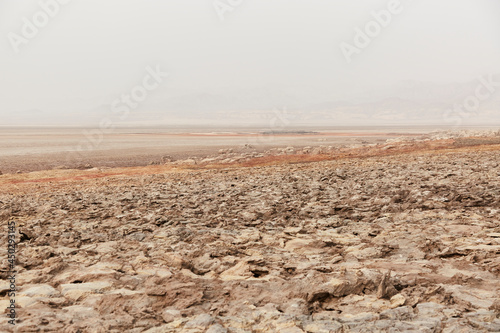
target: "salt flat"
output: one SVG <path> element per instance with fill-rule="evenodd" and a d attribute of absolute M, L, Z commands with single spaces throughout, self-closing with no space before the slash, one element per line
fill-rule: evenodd
<path fill-rule="evenodd" d="M 169 155 L 176 159 L 182 159 L 212 155 L 220 149 L 233 148 L 237 150 L 245 145 L 250 145 L 257 151 L 263 152 L 269 148 L 295 146 L 300 147 L 321 145 L 330 146 L 357 144 L 364 142 L 381 143 L 387 139 L 404 135 L 416 135 L 429 132 L 430 128 L 356 127 L 334 128 L 319 128 L 276 130 L 265 128 L 241 128 L 192 127 L 188 128 L 165 128 L 161 129 L 147 128 L 131 128 L 102 131 L 98 129 L 72 128 L 0 128 L 0 172 L 24 172 L 57 168 L 79 168 L 87 166 L 105 167 L 138 166 L 159 162 L 163 156 Z"/>

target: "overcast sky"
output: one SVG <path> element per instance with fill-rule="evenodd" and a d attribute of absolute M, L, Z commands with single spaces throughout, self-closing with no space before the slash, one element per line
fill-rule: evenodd
<path fill-rule="evenodd" d="M 301 0 L 148 0 L 84 0 L 60 1 L 0 0 L 0 115 L 6 124 L 12 124 L 16 113 L 39 109 L 46 115 L 55 116 L 108 105 L 142 83 L 149 69 L 159 68 L 169 74 L 138 106 L 145 114 L 149 112 L 162 113 L 162 103 L 197 94 L 214 94 L 228 97 L 241 95 L 248 91 L 264 91 L 269 95 L 281 93 L 297 98 L 303 105 L 354 98 L 366 90 L 393 85 L 405 80 L 446 83 L 471 81 L 482 75 L 500 72 L 500 0 L 401 0 L 399 7 L 395 1 Z M 372 27 L 369 45 L 361 47 L 347 59 L 344 53 L 347 44 L 355 47 L 356 28 L 363 30 Z M 394 13 L 382 17 L 391 22 L 377 30 L 373 11 L 380 13 L 392 8 Z M 53 11 L 53 17 L 44 14 L 41 4 Z M 40 115 L 34 114 L 30 124 L 36 123 Z M 35 32 L 26 25 L 35 24 Z M 205 112 L 204 105 L 200 105 L 200 112 Z"/>

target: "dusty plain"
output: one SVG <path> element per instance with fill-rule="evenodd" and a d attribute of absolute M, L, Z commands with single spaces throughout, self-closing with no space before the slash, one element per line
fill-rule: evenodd
<path fill-rule="evenodd" d="M 480 136 L 429 135 L 358 142 L 327 146 L 322 142 L 261 149 L 250 144 L 221 148 L 208 156 L 155 157 L 150 166 L 106 167 L 91 165 L 81 169 L 62 169 L 17 173 L 6 170 L 0 177 L 0 219 L 5 230 L 0 236 L 1 244 L 7 244 L 7 221 L 17 220 L 17 285 L 18 323 L 13 330 L 5 313 L 0 320 L 0 331 L 39 332 L 287 332 L 500 332 L 500 221 L 500 137 L 498 133 Z M 8 306 L 6 246 L 1 247 L 0 312 Z"/>
<path fill-rule="evenodd" d="M 240 153 L 248 152 L 248 145 L 253 151 L 262 152 L 274 148 L 292 146 L 296 147 L 317 146 L 337 146 L 367 143 L 382 143 L 391 138 L 395 138 L 405 135 L 417 136 L 429 130 L 425 128 L 399 128 L 391 127 L 374 129 L 369 127 L 364 128 L 360 127 L 331 129 L 313 128 L 305 130 L 297 129 L 278 130 L 251 128 L 234 129 L 209 127 L 195 128 L 169 128 L 165 129 L 133 128 L 110 130 L 75 128 L 0 128 L 0 170 L 4 173 L 27 172 L 54 169 L 83 169 L 91 167 L 113 167 L 142 166 L 160 162 L 165 155 L 177 160 L 191 158 L 200 158 L 218 154 L 218 149 L 231 149 Z"/>

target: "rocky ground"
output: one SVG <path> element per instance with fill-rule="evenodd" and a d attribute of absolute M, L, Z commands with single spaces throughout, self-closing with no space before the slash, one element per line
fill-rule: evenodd
<path fill-rule="evenodd" d="M 345 151 L 275 152 L 278 157 L 248 156 L 242 161 L 222 161 L 232 152 L 224 151 L 213 161 L 198 161 L 146 167 L 135 173 L 92 169 L 76 176 L 60 170 L 41 175 L 0 175 L 0 219 L 5 228 L 0 238 L 7 245 L 7 220 L 18 221 L 17 276 L 18 331 L 91 332 L 312 332 L 500 332 L 500 154 L 500 146 L 494 139 L 440 138 L 421 142 L 398 140 L 379 146 L 356 147 Z M 6 245 L 2 249 L 0 308 L 8 306 Z M 0 331 L 13 331 L 5 314 L 0 320 Z"/>

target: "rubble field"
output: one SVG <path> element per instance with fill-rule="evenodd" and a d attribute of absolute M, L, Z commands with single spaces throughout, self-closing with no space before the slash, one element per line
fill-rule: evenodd
<path fill-rule="evenodd" d="M 274 159 L 264 156 L 234 164 L 220 164 L 216 158 L 204 163 L 170 163 L 139 168 L 72 170 L 55 170 L 38 173 L 0 176 L 0 218 L 3 226 L 1 255 L 0 312 L 8 306 L 7 221 L 17 221 L 17 287 L 16 298 L 18 321 L 14 327 L 8 323 L 7 309 L 0 319 L 0 331 L 39 332 L 279 332 L 283 333 L 374 332 L 500 332 L 500 144 L 487 142 L 447 139 L 436 144 L 397 142 L 375 147 L 360 147 L 333 155 L 319 151 L 317 155 L 283 153 Z"/>

